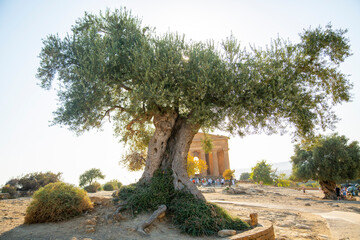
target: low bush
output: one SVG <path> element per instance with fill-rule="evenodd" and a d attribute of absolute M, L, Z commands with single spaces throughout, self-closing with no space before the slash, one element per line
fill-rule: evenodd
<path fill-rule="evenodd" d="M 103 186 L 104 191 L 113 191 L 114 190 L 114 186 L 110 183 L 105 183 Z"/>
<path fill-rule="evenodd" d="M 21 191 L 35 191 L 42 187 L 46 186 L 47 184 L 61 181 L 61 177 L 62 173 L 57 173 L 57 174 L 50 172 L 43 173 L 41 172 L 36 172 L 34 173 L 30 173 L 20 178 L 16 178 L 9 180 L 6 184 L 6 185 L 10 185 Z"/>
<path fill-rule="evenodd" d="M 122 183 L 117 180 L 112 180 L 108 182 L 103 185 L 103 189 L 106 191 L 111 191 L 120 189 L 122 185 Z"/>
<path fill-rule="evenodd" d="M 84 188 L 85 191 L 89 193 L 94 193 L 101 189 L 101 184 L 97 182 L 96 182 L 92 183 L 92 184 L 85 187 Z"/>
<path fill-rule="evenodd" d="M 168 171 L 156 171 L 149 185 L 144 185 L 134 184 L 122 187 L 119 192 L 119 198 L 128 202 L 128 207 L 132 209 L 135 213 L 139 213 L 143 211 L 155 211 L 160 205 L 165 204 L 168 208 L 168 213 L 172 216 L 171 218 L 173 222 L 181 231 L 194 236 L 211 235 L 216 234 L 219 230 L 224 229 L 244 230 L 249 228 L 249 225 L 238 218 L 232 218 L 226 211 L 214 204 L 208 203 L 202 200 L 195 198 L 192 194 L 181 191 L 175 191 L 173 184 L 172 172 Z"/>
<path fill-rule="evenodd" d="M 8 193 L 10 196 L 10 198 L 16 198 L 17 196 L 17 192 L 16 187 L 13 186 L 8 184 L 4 186 L 1 191 L 3 193 Z"/>
<path fill-rule="evenodd" d="M 81 214 L 87 210 L 92 209 L 93 205 L 85 191 L 76 187 L 72 185 L 61 182 L 51 183 L 41 188 L 33 194 L 33 199 L 26 211 L 25 220 L 26 224 L 38 223 L 51 222 L 57 222 L 69 219 Z"/>

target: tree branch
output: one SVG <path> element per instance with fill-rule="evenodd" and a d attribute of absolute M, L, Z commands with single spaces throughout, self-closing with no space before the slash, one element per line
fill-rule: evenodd
<path fill-rule="evenodd" d="M 105 111 L 105 113 L 103 115 L 101 120 L 103 120 L 107 115 L 109 118 L 109 122 L 111 122 L 110 119 L 110 112 L 116 109 L 120 109 L 121 112 L 126 111 L 126 109 L 120 106 L 114 106 Z"/>

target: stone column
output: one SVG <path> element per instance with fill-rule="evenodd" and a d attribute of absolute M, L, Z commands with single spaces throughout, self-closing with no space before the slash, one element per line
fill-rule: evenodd
<path fill-rule="evenodd" d="M 215 150 L 212 152 L 213 166 L 213 176 L 219 176 L 218 158 L 217 154 L 217 150 Z"/>
<path fill-rule="evenodd" d="M 229 157 L 228 153 L 228 149 L 224 149 L 224 164 L 225 170 L 228 169 L 230 169 Z"/>

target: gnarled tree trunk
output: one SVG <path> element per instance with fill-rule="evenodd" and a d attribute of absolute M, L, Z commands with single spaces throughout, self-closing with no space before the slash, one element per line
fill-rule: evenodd
<path fill-rule="evenodd" d="M 157 169 L 171 169 L 173 173 L 174 181 L 173 183 L 176 190 L 183 190 L 188 191 L 196 197 L 200 199 L 205 200 L 203 195 L 189 179 L 187 172 L 187 155 L 192 141 L 195 135 L 198 131 L 200 127 L 199 125 L 189 123 L 186 118 L 181 117 L 176 114 L 169 114 L 154 118 L 155 132 L 149 144 L 145 170 L 140 181 L 141 183 L 145 183 L 149 181 Z"/>
<path fill-rule="evenodd" d="M 319 183 L 321 186 L 321 188 L 324 193 L 325 194 L 324 199 L 331 199 L 336 200 L 337 198 L 335 190 L 336 186 L 336 183 L 334 181 L 330 181 L 320 180 Z"/>

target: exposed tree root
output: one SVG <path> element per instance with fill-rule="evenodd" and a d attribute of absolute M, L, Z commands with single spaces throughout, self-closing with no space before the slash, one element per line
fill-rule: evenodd
<path fill-rule="evenodd" d="M 136 230 L 142 235 L 144 236 L 148 236 L 144 229 L 151 225 L 161 214 L 165 212 L 167 208 L 166 205 L 160 205 L 158 209 L 155 211 L 153 213 L 149 218 L 137 226 Z"/>

